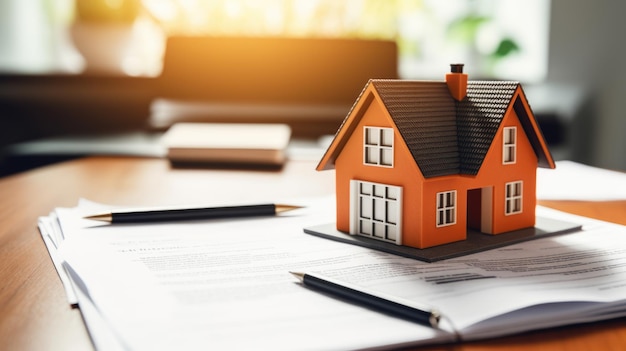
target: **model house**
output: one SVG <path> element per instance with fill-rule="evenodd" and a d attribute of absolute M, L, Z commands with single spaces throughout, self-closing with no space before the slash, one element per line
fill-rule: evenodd
<path fill-rule="evenodd" d="M 336 169 L 337 230 L 344 232 L 417 248 L 424 248 L 464 240 L 468 228 L 494 235 L 535 226 L 536 167 L 554 168 L 554 162 L 521 86 L 518 82 L 498 81 L 469 81 L 462 64 L 454 65 L 444 81 L 370 80 L 348 114 L 318 166 L 318 170 Z"/>

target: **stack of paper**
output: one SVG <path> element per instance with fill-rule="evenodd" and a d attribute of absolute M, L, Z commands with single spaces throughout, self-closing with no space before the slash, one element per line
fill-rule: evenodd
<path fill-rule="evenodd" d="M 334 214 L 332 197 L 301 203 L 308 207 L 283 217 L 134 225 L 108 225 L 82 219 L 83 215 L 103 208 L 84 201 L 73 209 L 56 209 L 51 215 L 40 219 L 41 234 L 68 290 L 69 302 L 78 302 L 97 349 L 161 350 L 182 349 L 247 349 L 295 350 L 354 349 L 450 342 L 455 340 L 454 327 L 465 340 L 499 336 L 535 329 L 626 316 L 626 227 L 573 216 L 542 208 L 537 211 L 542 216 L 583 223 L 583 230 L 575 233 L 532 241 L 455 259 L 430 264 L 303 234 L 302 227 L 327 222 Z M 442 328 L 437 330 L 388 315 L 303 287 L 289 274 L 290 270 L 315 272 L 367 288 L 432 306 L 441 311 L 445 318 Z"/>
<path fill-rule="evenodd" d="M 282 165 L 286 159 L 286 149 L 290 140 L 291 130 L 289 126 L 284 124 L 249 124 L 207 123 L 178 123 L 171 127 L 163 136 L 163 141 L 167 149 L 167 156 L 173 164 L 201 164 L 205 163 L 256 165 Z"/>

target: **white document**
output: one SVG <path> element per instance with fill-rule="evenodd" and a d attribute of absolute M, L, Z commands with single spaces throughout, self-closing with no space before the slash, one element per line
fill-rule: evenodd
<path fill-rule="evenodd" d="M 565 200 L 598 201 L 626 200 L 626 173 L 598 168 L 570 161 L 556 161 L 556 169 L 537 168 L 537 199 L 544 200 Z"/>
<path fill-rule="evenodd" d="M 63 266 L 64 261 L 59 252 L 57 247 L 63 242 L 62 232 L 59 226 L 57 215 L 54 211 L 53 213 L 46 217 L 40 217 L 38 221 L 38 227 L 43 240 L 49 253 L 51 259 L 65 290 L 67 300 L 69 304 L 74 306 L 78 304 L 78 299 L 75 293 L 71 280 Z"/>
<path fill-rule="evenodd" d="M 272 218 L 228 220 L 208 222 L 165 223 L 150 225 L 98 225 L 65 211 L 59 215 L 66 237 L 61 253 L 81 280 L 77 285 L 86 287 L 85 294 L 102 313 L 123 343 L 133 350 L 208 349 L 346 349 L 412 342 L 416 338 L 424 340 L 451 340 L 447 333 L 391 317 L 314 292 L 302 286 L 289 274 L 289 270 L 309 270 L 321 267 L 349 267 L 358 262 L 368 262 L 379 254 L 363 248 L 341 245 L 304 234 L 300 226 L 326 220 L 334 211 L 328 200 L 302 211 L 323 209 L 317 216 L 292 212 L 287 216 Z"/>
<path fill-rule="evenodd" d="M 430 264 L 303 234 L 301 228 L 326 222 L 334 216 L 333 199 L 325 198 L 303 210 L 274 218 L 174 223 L 119 225 L 96 224 L 82 219 L 81 209 L 57 212 L 65 238 L 59 253 L 78 278 L 75 284 L 82 289 L 79 298 L 89 298 L 121 345 L 131 350 L 208 349 L 315 349 L 353 349 L 454 341 L 451 324 L 445 322 L 441 331 L 390 316 L 302 287 L 287 271 L 314 272 L 435 307 L 457 328 L 464 339 L 475 339 L 509 334 L 534 329 L 626 315 L 626 227 L 587 219 L 539 208 L 539 215 L 585 222 L 582 232 L 532 241 L 459 258 Z"/>

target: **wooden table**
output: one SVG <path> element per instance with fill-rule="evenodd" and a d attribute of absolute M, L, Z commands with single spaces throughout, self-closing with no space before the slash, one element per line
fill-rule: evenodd
<path fill-rule="evenodd" d="M 36 226 L 38 217 L 47 214 L 56 207 L 74 207 L 80 197 L 100 202 L 119 205 L 178 205 L 226 201 L 243 202 L 271 201 L 293 197 L 320 196 L 334 193 L 334 172 L 315 172 L 316 161 L 292 161 L 279 171 L 259 170 L 228 170 L 172 169 L 165 160 L 153 159 L 94 157 L 63 163 L 0 179 L 0 350 L 88 350 L 93 348 L 78 310 L 70 307 L 65 300 L 64 291 Z M 543 350 L 588 349 L 609 350 L 626 348 L 626 318 L 609 321 L 540 331 L 509 337 L 470 343 L 429 347 L 428 350 L 525 350 L 531 347 Z M 541 201 L 540 204 L 566 211 L 615 222 L 626 225 L 626 201 L 593 203 L 585 202 Z"/>

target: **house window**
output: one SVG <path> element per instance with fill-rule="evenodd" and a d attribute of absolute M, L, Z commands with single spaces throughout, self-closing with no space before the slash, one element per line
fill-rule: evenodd
<path fill-rule="evenodd" d="M 402 188 L 397 186 L 360 181 L 353 181 L 353 191 L 355 191 L 356 206 L 353 210 L 355 215 L 356 234 L 366 236 L 383 241 L 391 242 L 397 244 L 401 244 L 401 234 L 400 230 L 401 222 L 401 203 Z"/>
<path fill-rule="evenodd" d="M 393 148 L 393 142 L 394 136 L 392 128 L 370 127 L 364 127 L 364 163 L 368 165 L 373 165 L 387 167 L 393 167 L 393 161 L 394 157 Z"/>
<path fill-rule="evenodd" d="M 514 182 L 506 183 L 505 198 L 505 214 L 509 215 L 523 212 L 522 211 L 522 181 L 518 181 Z"/>
<path fill-rule="evenodd" d="M 516 147 L 517 143 L 516 132 L 516 127 L 504 127 L 503 144 L 503 164 L 512 164 L 516 162 Z"/>
<path fill-rule="evenodd" d="M 437 193 L 437 227 L 452 225 L 456 223 L 456 196 L 457 192 L 455 191 L 450 191 Z"/>

